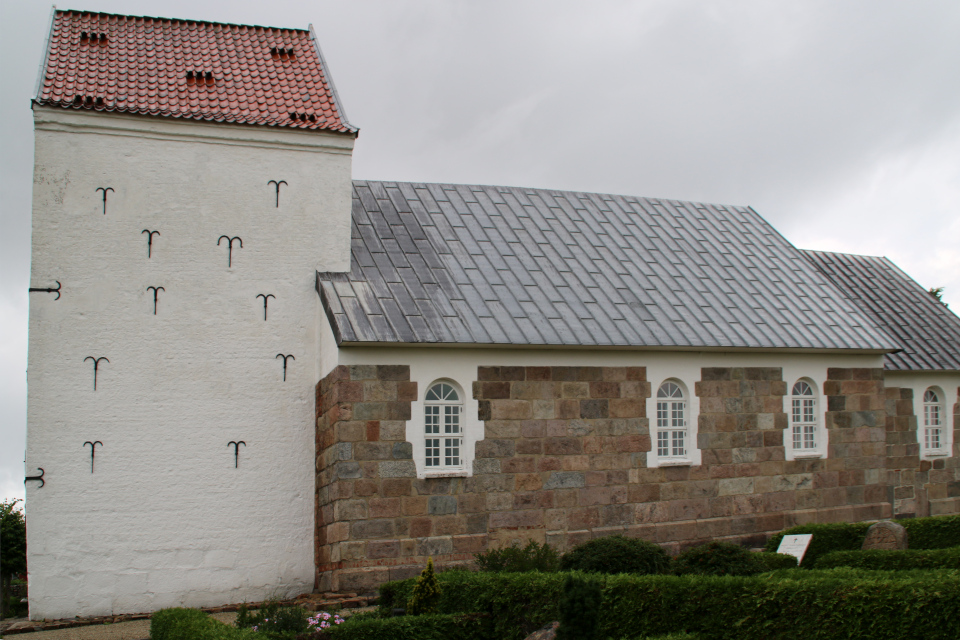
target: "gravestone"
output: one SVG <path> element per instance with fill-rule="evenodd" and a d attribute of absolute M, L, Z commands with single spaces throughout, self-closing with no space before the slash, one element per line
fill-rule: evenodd
<path fill-rule="evenodd" d="M 880 521 L 869 527 L 865 538 L 861 548 L 864 550 L 872 549 L 889 550 L 904 550 L 908 548 L 907 533 L 903 526 L 894 522 L 888 521 Z"/>

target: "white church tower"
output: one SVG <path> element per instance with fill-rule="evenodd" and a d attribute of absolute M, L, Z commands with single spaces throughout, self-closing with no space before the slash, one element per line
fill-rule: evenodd
<path fill-rule="evenodd" d="M 319 372 L 319 301 L 314 289 L 316 271 L 347 271 L 350 247 L 351 155 L 357 129 L 348 123 L 312 30 L 306 31 L 55 10 L 34 100 L 35 152 L 28 384 L 27 506 L 30 614 L 33 619 L 155 610 L 174 605 L 201 606 L 295 594 L 313 589 L 314 395 Z"/>

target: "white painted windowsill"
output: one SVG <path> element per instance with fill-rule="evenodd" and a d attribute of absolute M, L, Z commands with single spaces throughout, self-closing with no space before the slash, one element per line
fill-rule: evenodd
<path fill-rule="evenodd" d="M 660 460 L 658 465 L 659 467 L 676 466 L 692 466 L 692 461 L 688 459 L 671 459 L 667 460 Z"/>
<path fill-rule="evenodd" d="M 794 459 L 796 460 L 815 459 L 819 459 L 823 458 L 823 453 L 803 453 L 801 454 L 794 454 Z"/>
<path fill-rule="evenodd" d="M 433 471 L 425 471 L 424 478 L 439 478 L 462 477 L 467 477 L 468 475 L 467 470 L 459 470 Z"/>

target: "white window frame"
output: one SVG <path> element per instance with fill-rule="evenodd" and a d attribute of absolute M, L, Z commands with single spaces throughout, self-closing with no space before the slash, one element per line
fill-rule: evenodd
<path fill-rule="evenodd" d="M 690 395 L 686 387 L 681 381 L 674 378 L 668 378 L 659 385 L 654 395 L 654 428 L 655 437 L 653 445 L 659 466 L 680 465 L 691 465 L 691 448 L 695 443 L 691 443 L 690 414 L 691 408 Z M 669 396 L 660 396 L 665 389 Z M 680 447 L 676 446 L 680 435 Z"/>
<path fill-rule="evenodd" d="M 424 445 L 424 469 L 427 475 L 446 474 L 453 472 L 463 472 L 466 468 L 464 452 L 464 392 L 458 383 L 446 378 L 442 378 L 433 381 L 427 386 L 423 396 L 421 438 Z M 456 399 L 449 398 L 449 390 L 456 394 Z M 434 389 L 442 391 L 434 394 Z"/>
<path fill-rule="evenodd" d="M 820 396 L 817 392 L 817 385 L 811 378 L 803 377 L 796 380 L 790 388 L 790 403 L 788 414 L 790 427 L 787 435 L 788 441 L 787 445 L 793 454 L 794 459 L 798 459 L 822 456 L 822 445 Z M 802 393 L 806 389 L 810 394 Z"/>
<path fill-rule="evenodd" d="M 946 394 L 938 386 L 931 386 L 924 389 L 922 399 L 922 409 L 918 418 L 919 428 L 918 439 L 920 443 L 923 457 L 927 458 L 940 457 L 945 457 L 949 455 L 949 440 L 947 432 L 948 423 L 946 413 Z M 930 446 L 934 441 L 938 446 Z"/>

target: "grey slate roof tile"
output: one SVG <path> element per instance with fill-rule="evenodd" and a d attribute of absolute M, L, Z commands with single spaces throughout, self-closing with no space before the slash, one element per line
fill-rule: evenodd
<path fill-rule="evenodd" d="M 317 288 L 340 344 L 420 343 L 640 347 L 644 346 L 790 348 L 890 350 L 899 347 L 865 311 L 853 304 L 799 252 L 751 209 L 610 195 L 501 187 L 354 181 L 351 273 L 318 273 Z"/>
<path fill-rule="evenodd" d="M 960 370 L 960 318 L 937 300 L 887 258 L 813 251 L 802 252 L 819 271 L 839 288 L 885 331 L 902 345 L 903 351 L 885 355 L 885 368 L 889 370 Z"/>

